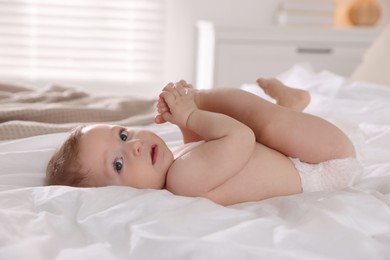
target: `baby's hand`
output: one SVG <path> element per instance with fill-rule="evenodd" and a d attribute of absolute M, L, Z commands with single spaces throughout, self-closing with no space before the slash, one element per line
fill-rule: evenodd
<path fill-rule="evenodd" d="M 190 85 L 188 85 L 185 81 L 181 81 L 175 84 L 170 83 L 165 87 L 159 97 L 157 105 L 159 115 L 156 116 L 156 123 L 162 123 L 168 121 L 181 127 L 185 127 L 189 116 L 192 112 L 197 109 L 195 102 L 195 92 Z"/>

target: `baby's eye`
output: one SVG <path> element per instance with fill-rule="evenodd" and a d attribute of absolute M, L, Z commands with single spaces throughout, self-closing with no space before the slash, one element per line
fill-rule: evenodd
<path fill-rule="evenodd" d="M 121 130 L 119 135 L 122 141 L 126 141 L 128 137 L 128 132 L 125 130 Z"/>
<path fill-rule="evenodd" d="M 123 165 L 123 159 L 121 158 L 117 159 L 114 161 L 114 168 L 116 172 L 120 173 L 121 169 L 122 171 Z"/>

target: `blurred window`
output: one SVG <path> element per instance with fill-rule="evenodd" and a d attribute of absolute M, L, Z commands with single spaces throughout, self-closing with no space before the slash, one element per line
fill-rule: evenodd
<path fill-rule="evenodd" d="M 130 83 L 149 83 L 160 80 L 162 76 L 163 54 L 164 0 L 0 0 L 0 79 L 19 79 L 34 82 L 70 82 L 81 84 L 85 82 Z"/>

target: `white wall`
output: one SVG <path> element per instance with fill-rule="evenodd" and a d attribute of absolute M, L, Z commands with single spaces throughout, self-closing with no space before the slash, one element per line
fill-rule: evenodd
<path fill-rule="evenodd" d="M 272 0 L 167 0 L 167 18 L 166 31 L 167 35 L 165 59 L 166 60 L 165 67 L 165 77 L 166 81 L 176 81 L 180 79 L 185 79 L 190 82 L 195 82 L 195 60 L 196 38 L 196 30 L 195 25 L 198 20 L 208 20 L 220 25 L 249 26 L 265 26 L 270 25 L 273 21 L 273 17 L 278 1 Z"/>

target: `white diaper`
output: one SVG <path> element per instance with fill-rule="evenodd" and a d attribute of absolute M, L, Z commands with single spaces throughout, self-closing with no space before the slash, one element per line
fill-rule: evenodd
<path fill-rule="evenodd" d="M 310 164 L 302 162 L 298 159 L 294 158 L 290 158 L 294 164 L 296 169 L 297 169 L 301 179 L 301 184 L 303 192 L 310 192 L 328 190 L 335 190 L 344 188 L 351 185 L 354 179 L 359 173 L 361 169 L 359 162 L 354 158 L 338 159 L 326 161 L 318 164 Z"/>

